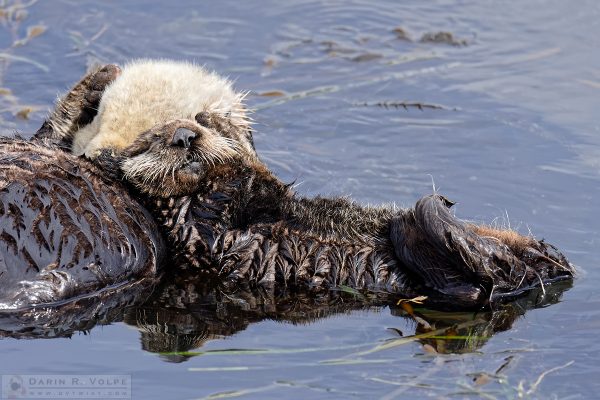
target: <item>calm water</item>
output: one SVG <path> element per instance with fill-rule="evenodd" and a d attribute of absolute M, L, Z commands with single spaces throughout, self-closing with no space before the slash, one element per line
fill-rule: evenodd
<path fill-rule="evenodd" d="M 263 159 L 286 181 L 296 181 L 301 194 L 349 195 L 365 203 L 395 202 L 406 207 L 432 190 L 432 179 L 438 190 L 457 202 L 457 216 L 483 222 L 497 221 L 557 244 L 582 271 L 572 290 L 546 300 L 559 303 L 525 312 L 522 303 L 496 314 L 429 314 L 436 328 L 460 324 L 458 336 L 471 335 L 469 340 L 385 342 L 399 337 L 394 327 L 407 336 L 415 334 L 415 323 L 396 309 L 352 309 L 343 298 L 331 307 L 315 306 L 272 309 L 204 293 L 174 314 L 163 315 L 160 307 L 125 310 L 119 321 L 64 338 L 29 340 L 4 339 L 0 341 L 0 374 L 131 374 L 134 399 L 259 398 L 518 398 L 595 398 L 599 390 L 600 273 L 597 269 L 600 240 L 600 124 L 598 118 L 600 87 L 600 4 L 596 0 L 569 2 L 557 0 L 453 1 L 292 1 L 282 2 L 42 1 L 23 1 L 28 7 L 9 16 L 21 22 L 8 24 L 5 15 L 0 18 L 0 88 L 0 106 L 0 130 L 29 134 L 37 129 L 55 98 L 83 74 L 87 65 L 98 61 L 123 63 L 134 57 L 155 57 L 194 60 L 234 79 L 238 89 L 251 91 L 248 102 L 256 111 L 256 145 Z M 419 42 L 424 33 L 449 32 L 458 44 Z M 48 29 L 18 48 L 10 46 L 36 24 Z M 439 105 L 442 109 L 395 106 L 403 102 Z M 397 346 L 368 352 L 383 342 Z M 239 349 L 262 351 L 212 351 Z"/>

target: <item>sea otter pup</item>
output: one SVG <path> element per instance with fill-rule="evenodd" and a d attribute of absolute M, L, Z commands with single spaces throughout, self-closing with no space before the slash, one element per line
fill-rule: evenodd
<path fill-rule="evenodd" d="M 59 103 L 53 114 L 31 141 L 14 138 L 0 138 L 0 310 L 24 311 L 31 306 L 68 304 L 72 315 L 89 313 L 100 315 L 104 306 L 113 306 L 130 302 L 133 294 L 139 294 L 158 278 L 157 268 L 163 253 L 163 242 L 154 222 L 143 207 L 136 202 L 118 182 L 112 181 L 93 164 L 62 149 L 69 148 L 73 133 L 92 120 L 104 87 L 118 75 L 119 70 L 113 66 L 107 66 L 87 74 Z M 79 313 L 73 302 L 79 302 L 82 308 Z M 109 295 L 116 295 L 117 299 L 106 300 Z M 93 297 L 94 301 L 85 300 Z"/>
<path fill-rule="evenodd" d="M 101 100 L 98 114 L 89 127 L 75 133 L 73 141 L 90 143 L 85 147 L 77 146 L 73 150 L 87 155 L 111 175 L 121 175 L 163 228 L 176 265 L 190 265 L 231 285 L 246 284 L 274 287 L 279 290 L 299 288 L 326 290 L 345 285 L 356 289 L 390 293 L 402 297 L 426 295 L 430 304 L 448 308 L 477 308 L 496 300 L 517 295 L 534 286 L 571 278 L 574 271 L 564 256 L 549 244 L 511 232 L 472 225 L 459 220 L 448 211 L 452 203 L 437 193 L 419 200 L 413 210 L 362 206 L 343 198 L 306 198 L 296 195 L 290 186 L 277 179 L 259 159 L 252 144 L 251 131 L 240 95 L 232 91 L 229 82 L 192 65 L 165 61 L 137 61 L 125 67 L 122 74 L 108 87 Z"/>

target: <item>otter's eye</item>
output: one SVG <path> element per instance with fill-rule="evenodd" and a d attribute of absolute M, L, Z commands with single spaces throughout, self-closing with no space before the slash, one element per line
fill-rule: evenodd
<path fill-rule="evenodd" d="M 200 112 L 195 115 L 195 119 L 197 123 L 204 127 L 209 128 L 210 120 L 210 116 L 208 112 L 204 111 Z"/>
<path fill-rule="evenodd" d="M 197 137 L 196 133 L 186 128 L 178 128 L 175 132 L 171 144 L 173 146 L 186 148 L 190 147 L 192 141 Z"/>

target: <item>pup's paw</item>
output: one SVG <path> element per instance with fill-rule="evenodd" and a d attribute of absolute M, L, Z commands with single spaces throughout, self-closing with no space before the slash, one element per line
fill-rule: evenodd
<path fill-rule="evenodd" d="M 48 118 L 34 136 L 34 140 L 44 140 L 70 150 L 74 133 L 81 127 L 90 123 L 96 115 L 102 95 L 107 86 L 119 76 L 121 70 L 117 65 L 109 64 L 92 71 L 87 74 L 62 98 L 58 102 Z"/>
<path fill-rule="evenodd" d="M 81 112 L 77 120 L 79 126 L 87 124 L 91 122 L 97 113 L 98 107 L 103 93 L 107 86 L 115 80 L 121 74 L 121 69 L 116 65 L 112 64 L 108 64 L 91 73 L 78 84 L 82 87 L 74 87 L 70 93 L 74 95 L 73 99 L 75 107 L 77 103 L 77 97 L 81 96 L 80 105 L 81 103 Z"/>

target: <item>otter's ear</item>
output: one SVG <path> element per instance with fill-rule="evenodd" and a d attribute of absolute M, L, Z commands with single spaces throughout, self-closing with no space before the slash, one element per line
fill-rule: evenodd
<path fill-rule="evenodd" d="M 42 140 L 66 148 L 70 148 L 74 134 L 79 128 L 90 123 L 96 115 L 101 98 L 105 88 L 117 78 L 121 71 L 119 67 L 111 63 L 102 67 L 96 68 L 87 74 L 62 98 L 58 102 L 48 118 L 34 136 L 33 140 Z"/>

